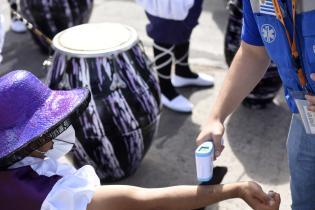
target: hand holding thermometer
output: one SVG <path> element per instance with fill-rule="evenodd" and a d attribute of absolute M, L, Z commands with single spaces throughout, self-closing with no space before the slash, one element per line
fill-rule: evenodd
<path fill-rule="evenodd" d="M 214 150 L 213 143 L 209 141 L 208 141 L 206 142 L 205 142 L 199 146 L 198 147 L 195 152 L 196 168 L 197 174 L 197 178 L 199 182 L 206 182 L 210 180 L 211 180 L 213 173 L 213 162 Z"/>

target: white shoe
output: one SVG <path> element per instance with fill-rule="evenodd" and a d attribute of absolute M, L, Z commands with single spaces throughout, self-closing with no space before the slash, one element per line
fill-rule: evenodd
<path fill-rule="evenodd" d="M 12 19 L 11 22 L 11 30 L 17 33 L 22 33 L 27 31 L 27 29 L 25 25 L 22 21 L 16 19 Z"/>
<path fill-rule="evenodd" d="M 174 74 L 171 79 L 172 83 L 174 87 L 195 86 L 200 86 L 204 87 L 213 86 L 214 84 L 214 78 L 211 76 L 206 74 L 200 73 L 198 73 L 198 77 L 196 78 L 187 78 L 179 76 Z"/>
<path fill-rule="evenodd" d="M 179 112 L 183 112 L 188 113 L 192 112 L 193 106 L 193 104 L 186 98 L 181 95 L 178 96 L 171 100 L 170 100 L 162 94 L 161 97 L 162 104 L 166 107 L 172 110 Z"/>

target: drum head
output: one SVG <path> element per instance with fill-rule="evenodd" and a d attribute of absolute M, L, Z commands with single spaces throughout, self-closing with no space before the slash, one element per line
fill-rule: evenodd
<path fill-rule="evenodd" d="M 73 55 L 77 57 L 95 57 L 111 55 L 125 51 L 129 49 L 138 41 L 138 37 L 136 31 L 132 28 L 128 26 L 120 24 L 114 23 L 95 23 L 93 24 L 85 24 L 73 27 L 65 30 L 59 33 L 54 37 L 53 42 L 53 46 L 55 50 L 68 55 Z"/>

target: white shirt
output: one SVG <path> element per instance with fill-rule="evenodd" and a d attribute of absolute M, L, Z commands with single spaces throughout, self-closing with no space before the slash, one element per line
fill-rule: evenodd
<path fill-rule="evenodd" d="M 194 0 L 136 0 L 136 2 L 142 6 L 149 14 L 162 18 L 174 20 L 184 20 L 187 16 L 190 9 L 194 4 Z"/>
<path fill-rule="evenodd" d="M 41 210 L 86 210 L 87 206 L 90 202 L 95 192 L 97 186 L 100 186 L 100 181 L 93 167 L 88 165 L 84 166 L 79 169 L 75 169 L 72 165 L 61 163 L 55 160 L 47 158 L 46 159 L 42 159 L 31 157 L 27 157 L 22 160 L 14 164 L 9 168 L 17 168 L 25 166 L 30 166 L 37 174 L 42 175 L 49 177 L 56 175 L 62 176 L 61 180 L 58 180 L 52 189 L 47 196 L 42 205 Z"/>

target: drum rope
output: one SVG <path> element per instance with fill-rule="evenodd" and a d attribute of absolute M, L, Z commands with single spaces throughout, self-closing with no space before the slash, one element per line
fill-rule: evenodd
<path fill-rule="evenodd" d="M 28 29 L 31 31 L 37 36 L 43 40 L 50 46 L 52 45 L 52 40 L 43 33 L 38 29 L 24 17 L 15 10 L 12 10 L 12 14 L 19 20 L 23 22 L 27 28 Z"/>

